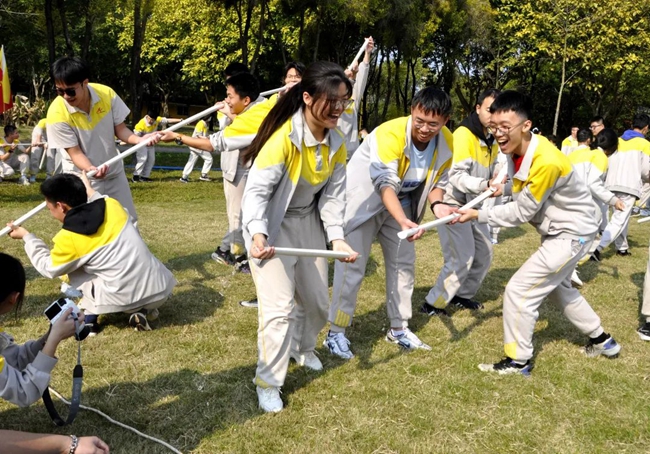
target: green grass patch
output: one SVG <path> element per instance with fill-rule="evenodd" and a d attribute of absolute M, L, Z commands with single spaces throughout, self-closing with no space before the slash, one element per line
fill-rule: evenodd
<path fill-rule="evenodd" d="M 325 367 L 323 373 L 310 373 L 292 364 L 282 393 L 287 406 L 279 415 L 264 415 L 258 409 L 253 377 L 256 363 L 257 313 L 236 304 L 255 295 L 253 280 L 209 259 L 228 226 L 221 181 L 179 183 L 180 172 L 153 172 L 154 183 L 132 185 L 141 232 L 149 247 L 173 272 L 179 282 L 173 297 L 162 309 L 151 333 L 138 333 L 127 328 L 127 317 L 119 314 L 103 317 L 105 332 L 83 343 L 84 381 L 83 404 L 98 408 L 116 419 L 166 441 L 187 453 L 304 452 L 430 453 L 505 452 L 576 453 L 647 452 L 650 441 L 649 345 L 637 338 L 638 310 L 647 258 L 647 226 L 630 224 L 631 257 L 619 257 L 607 249 L 602 264 L 588 263 L 581 268 L 585 296 L 624 348 L 618 360 L 584 358 L 579 348 L 586 340 L 549 302 L 542 306 L 535 334 L 536 365 L 531 378 L 482 374 L 476 364 L 498 360 L 502 355 L 502 292 L 509 278 L 539 244 L 539 236 L 528 226 L 502 231 L 492 267 L 477 297 L 486 307 L 477 314 L 457 310 L 449 319 L 429 318 L 416 312 L 443 264 L 437 234 L 430 233 L 417 243 L 417 268 L 412 329 L 434 349 L 406 354 L 383 340 L 388 324 L 385 310 L 384 261 L 378 244 L 374 244 L 353 327 L 348 332 L 356 357 L 347 363 L 333 358 L 319 345 L 318 351 Z M 24 410 L 0 401 L 0 428 L 43 432 L 95 434 L 106 440 L 114 453 L 164 453 L 168 450 L 111 424 L 96 415 L 82 410 L 72 428 L 54 428 L 41 402 Z M 40 277 L 29 265 L 27 299 L 17 321 L 9 314 L 0 322 L 20 343 L 39 335 L 48 328 L 41 311 L 58 296 L 59 282 Z M 41 201 L 36 184 L 25 188 L 10 181 L 0 184 L 0 212 L 4 221 L 20 216 Z M 67 340 L 59 347 L 59 362 L 52 376 L 52 386 L 69 396 L 76 343 Z M 48 242 L 60 227 L 45 211 L 25 225 Z M 2 238 L 0 248 L 29 264 L 20 242 Z M 178 155 L 160 153 L 158 161 L 167 163 Z"/>

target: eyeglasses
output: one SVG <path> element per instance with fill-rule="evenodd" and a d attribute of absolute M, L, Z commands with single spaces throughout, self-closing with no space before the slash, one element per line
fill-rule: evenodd
<path fill-rule="evenodd" d="M 285 77 L 285 83 L 288 81 L 301 81 L 301 75 L 295 74 L 290 74 Z"/>
<path fill-rule="evenodd" d="M 76 96 L 76 92 L 77 88 L 68 88 L 62 89 L 64 88 L 55 87 L 55 91 L 57 95 L 62 96 L 67 95 L 68 97 L 72 97 Z"/>
<path fill-rule="evenodd" d="M 604 127 L 604 125 L 600 124 L 594 124 L 589 127 L 589 129 L 593 130 L 598 128 L 600 127 Z"/>
<path fill-rule="evenodd" d="M 494 125 L 491 125 L 487 127 L 488 132 L 494 136 L 499 135 L 507 135 L 515 129 L 524 124 L 527 120 L 525 120 L 513 126 L 509 127 L 498 127 Z"/>
<path fill-rule="evenodd" d="M 440 128 L 440 124 L 436 123 L 430 123 L 426 122 L 421 119 L 417 118 L 414 118 L 413 123 L 415 127 L 416 130 L 420 130 L 426 126 L 427 126 L 429 130 L 436 130 Z"/>
<path fill-rule="evenodd" d="M 352 99 L 327 99 L 327 103 L 329 104 L 330 108 L 336 110 L 340 109 L 344 111 L 348 109 L 352 104 L 355 101 Z"/>

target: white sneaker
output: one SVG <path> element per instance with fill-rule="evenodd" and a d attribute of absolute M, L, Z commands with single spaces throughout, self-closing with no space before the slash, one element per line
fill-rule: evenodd
<path fill-rule="evenodd" d="M 29 180 L 30 184 L 32 183 L 36 183 L 36 176 L 30 176 Z"/>
<path fill-rule="evenodd" d="M 21 176 L 18 181 L 19 184 L 27 186 L 28 185 L 30 185 L 30 183 L 27 177 L 25 176 Z"/>
<path fill-rule="evenodd" d="M 60 290 L 66 297 L 71 298 L 80 298 L 84 295 L 81 291 L 76 288 L 75 288 L 64 282 L 61 285 Z"/>
<path fill-rule="evenodd" d="M 280 412 L 283 408 L 283 403 L 280 397 L 280 389 L 276 387 L 263 388 L 257 385 L 257 391 L 259 407 L 265 412 L 271 412 L 275 413 Z"/>
<path fill-rule="evenodd" d="M 581 288 L 583 285 L 583 283 L 579 277 L 578 274 L 577 270 L 574 269 L 574 270 L 571 277 L 571 282 L 574 288 Z"/>
<path fill-rule="evenodd" d="M 298 365 L 303 366 L 309 369 L 316 371 L 320 371 L 324 368 L 321 362 L 314 352 L 300 353 L 294 351 L 290 351 L 290 358 L 294 359 Z"/>
<path fill-rule="evenodd" d="M 491 242 L 493 245 L 497 245 L 498 243 L 498 239 L 496 238 L 491 238 Z"/>
<path fill-rule="evenodd" d="M 354 356 L 350 349 L 350 341 L 348 340 L 343 332 L 333 333 L 330 331 L 327 335 L 325 341 L 324 339 L 323 345 L 328 348 L 331 353 L 343 359 L 350 359 L 354 357 Z"/>
<path fill-rule="evenodd" d="M 386 340 L 392 343 L 398 344 L 401 347 L 408 350 L 422 349 L 427 350 L 433 350 L 430 346 L 424 343 L 411 331 L 407 328 L 404 328 L 403 333 L 399 335 L 395 335 L 395 334 L 391 328 L 386 335 Z"/>

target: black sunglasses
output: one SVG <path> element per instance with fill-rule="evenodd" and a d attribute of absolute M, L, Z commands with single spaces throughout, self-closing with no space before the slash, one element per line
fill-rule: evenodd
<path fill-rule="evenodd" d="M 68 88 L 62 89 L 64 88 L 55 87 L 55 92 L 60 96 L 64 96 L 64 94 L 68 96 L 68 97 L 72 97 L 76 96 L 76 92 L 77 88 Z"/>

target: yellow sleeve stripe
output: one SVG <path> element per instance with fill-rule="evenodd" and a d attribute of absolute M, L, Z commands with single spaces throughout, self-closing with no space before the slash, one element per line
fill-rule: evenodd
<path fill-rule="evenodd" d="M 380 160 L 385 164 L 387 164 L 396 160 L 400 161 L 404 156 L 404 149 L 407 143 L 406 136 L 406 127 L 409 117 L 401 117 L 387 122 L 377 127 L 376 139 L 377 147 L 377 153 Z"/>
<path fill-rule="evenodd" d="M 284 163 L 288 160 L 290 150 L 293 146 L 293 145 L 288 137 L 292 129 L 291 120 L 290 118 L 286 123 L 277 130 L 272 135 L 262 148 L 255 161 L 255 166 L 260 169 Z"/>
<path fill-rule="evenodd" d="M 51 254 L 52 264 L 55 268 L 80 259 L 92 253 L 98 249 L 115 241 L 123 230 L 125 225 L 129 220 L 128 215 L 124 208 L 115 200 L 111 198 L 106 198 L 106 209 L 104 222 L 100 227 L 97 232 L 91 235 L 83 235 L 68 231 L 62 230 L 55 236 L 54 241 L 55 245 Z"/>
<path fill-rule="evenodd" d="M 559 178 L 567 175 L 573 170 L 569 159 L 552 146 L 547 147 L 540 145 L 535 153 L 531 167 L 528 180 L 526 185 L 537 202 L 541 202 L 547 192 L 553 188 Z"/>

